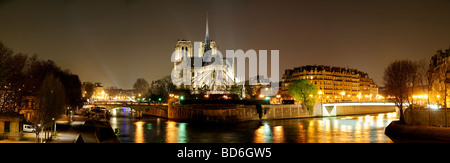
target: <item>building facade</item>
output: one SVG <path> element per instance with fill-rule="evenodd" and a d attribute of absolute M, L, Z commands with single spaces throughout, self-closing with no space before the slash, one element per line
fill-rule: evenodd
<path fill-rule="evenodd" d="M 23 137 L 23 126 L 24 118 L 22 114 L 12 113 L 14 112 L 10 113 L 0 113 L 0 139 L 4 139 L 19 140 Z"/>
<path fill-rule="evenodd" d="M 190 73 L 190 77 L 189 81 L 190 85 L 184 85 L 184 87 L 190 89 L 194 93 L 212 93 L 210 94 L 228 93 L 231 86 L 236 82 L 234 70 L 234 59 L 228 59 L 222 56 L 220 58 L 218 54 L 219 52 L 216 43 L 210 39 L 208 25 L 208 19 L 206 19 L 206 29 L 205 40 L 197 45 L 193 45 L 192 41 L 184 40 L 178 40 L 175 46 L 174 57 L 174 71 L 180 72 L 179 76 L 183 76 L 183 71 L 178 65 L 183 64 L 183 60 L 189 60 L 190 62 L 188 73 Z M 211 61 L 204 61 L 203 59 L 206 53 L 211 52 Z M 218 62 L 214 59 L 221 58 Z M 215 62 L 221 64 L 212 64 Z M 183 58 L 183 56 L 187 56 L 187 58 Z M 213 79 L 220 79 L 218 80 L 211 80 Z M 202 61 L 197 63 L 196 61 Z"/>
<path fill-rule="evenodd" d="M 297 67 L 293 69 L 287 69 L 282 77 L 281 91 L 284 97 L 289 95 L 288 89 L 290 84 L 291 83 L 296 80 L 305 79 L 310 80 L 312 84 L 316 85 L 319 97 L 317 99 L 323 102 L 351 102 L 374 101 L 383 98 L 378 93 L 378 86 L 367 74 L 356 69 L 335 67 L 319 65 L 306 65 L 308 66 Z"/>
<path fill-rule="evenodd" d="M 449 49 L 443 50 L 438 50 L 435 55 L 431 58 L 428 71 L 429 85 L 428 90 L 429 88 L 429 93 L 428 97 L 430 103 L 442 105 L 449 105 L 448 94 L 450 87 L 449 82 L 450 84 L 450 63 L 449 65 L 450 59 L 450 47 Z"/>

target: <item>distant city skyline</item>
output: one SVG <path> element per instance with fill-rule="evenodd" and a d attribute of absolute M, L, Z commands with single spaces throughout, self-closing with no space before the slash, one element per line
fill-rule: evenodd
<path fill-rule="evenodd" d="M 30 0 L 1 0 L 0 5 L 0 41 L 17 53 L 36 54 L 43 60 L 51 59 L 64 69 L 69 69 L 73 73 L 79 75 L 81 81 L 100 82 L 106 87 L 113 86 L 124 89 L 130 89 L 137 78 L 145 78 L 149 83 L 171 73 L 173 66 L 170 58 L 178 40 L 203 41 L 205 36 L 205 18 L 208 11 L 210 39 L 217 43 L 218 50 L 225 54 L 225 50 L 279 50 L 280 58 L 280 77 L 286 69 L 309 65 L 322 65 L 354 68 L 367 73 L 379 86 L 383 85 L 383 72 L 388 64 L 396 60 L 407 58 L 414 61 L 424 59 L 428 60 L 440 49 L 448 49 L 450 45 L 450 11 L 450 0 L 425 1 L 407 0 L 388 1 L 349 0 L 344 2 L 331 0 L 303 1 L 235 0 L 223 1 L 215 0 L 209 1 L 199 0 L 193 1 L 171 0 L 146 1 L 142 0 L 67 0 L 63 1 L 53 0 L 34 1 Z"/>

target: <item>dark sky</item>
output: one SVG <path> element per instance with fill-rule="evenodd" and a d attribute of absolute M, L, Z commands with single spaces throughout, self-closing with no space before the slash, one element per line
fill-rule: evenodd
<path fill-rule="evenodd" d="M 437 50 L 450 48 L 450 0 L 444 0 L 303 0 L 270 0 L 220 0 L 215 1 L 167 0 L 150 1 L 142 0 L 0 0 L 0 41 L 17 52 L 36 54 L 42 59 L 52 59 L 61 67 L 79 75 L 82 81 L 102 82 L 106 86 L 115 86 L 126 89 L 131 88 L 136 79 L 142 77 L 150 81 L 158 79 L 171 73 L 173 65 L 169 60 L 178 39 L 201 41 L 205 38 L 205 17 L 208 9 L 210 36 L 218 45 L 220 51 L 240 49 L 280 50 L 280 75 L 288 68 L 310 64 L 326 65 L 355 68 L 367 73 L 381 86 L 384 68 L 394 60 L 408 58 L 412 60 L 429 59 Z"/>

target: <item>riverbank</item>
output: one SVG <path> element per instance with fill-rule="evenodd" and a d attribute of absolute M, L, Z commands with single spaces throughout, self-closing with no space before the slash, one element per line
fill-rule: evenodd
<path fill-rule="evenodd" d="M 108 122 L 99 121 L 90 119 L 83 117 L 75 116 L 69 125 L 67 117 L 64 117 L 58 120 L 57 121 L 57 131 L 56 137 L 52 139 L 47 141 L 47 143 L 120 143 L 111 126 Z"/>
<path fill-rule="evenodd" d="M 393 121 L 386 127 L 385 132 L 385 134 L 389 137 L 391 137 L 395 139 L 405 138 L 420 139 L 427 139 L 443 141 L 448 142 L 450 143 L 450 128 L 442 127 L 419 126 L 415 126 L 404 124 L 399 123 L 399 121 Z"/>
<path fill-rule="evenodd" d="M 320 103 L 316 103 L 314 108 L 310 112 L 307 108 L 303 108 L 300 104 L 276 105 L 272 105 L 250 104 L 246 105 L 242 104 L 193 104 L 173 105 L 169 105 L 167 111 L 167 118 L 172 120 L 187 121 L 221 122 L 236 122 L 241 121 L 264 120 L 281 119 L 304 118 L 336 116 L 357 115 L 361 115 L 381 113 L 392 112 L 396 111 L 396 107 L 393 105 L 388 105 L 384 103 L 326 103 L 324 104 Z M 147 114 L 153 110 L 144 111 L 144 114 Z M 155 115 L 161 117 L 159 113 Z"/>

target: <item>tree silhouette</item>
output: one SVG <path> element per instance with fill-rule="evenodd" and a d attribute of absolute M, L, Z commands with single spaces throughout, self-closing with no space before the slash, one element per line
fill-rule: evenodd
<path fill-rule="evenodd" d="M 384 80 L 384 84 L 386 88 L 386 94 L 394 98 L 387 98 L 391 101 L 399 108 L 400 112 L 400 117 L 399 121 L 404 124 L 403 107 L 403 103 L 409 103 L 411 107 L 411 102 L 409 97 L 412 97 L 413 89 L 408 88 L 413 88 L 416 82 L 417 74 L 417 64 L 409 60 L 400 60 L 392 62 L 385 70 L 383 78 Z"/>

